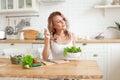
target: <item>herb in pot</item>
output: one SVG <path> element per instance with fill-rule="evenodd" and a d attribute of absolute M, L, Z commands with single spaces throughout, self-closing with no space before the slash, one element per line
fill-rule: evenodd
<path fill-rule="evenodd" d="M 22 59 L 22 55 L 16 55 L 14 56 L 10 56 L 11 63 L 14 64 L 20 64 Z"/>
<path fill-rule="evenodd" d="M 64 58 L 67 54 L 67 52 L 74 53 L 81 52 L 83 51 L 79 48 L 81 47 L 77 47 L 73 46 L 72 47 L 68 47 L 64 48 L 64 54 L 63 52 Z"/>

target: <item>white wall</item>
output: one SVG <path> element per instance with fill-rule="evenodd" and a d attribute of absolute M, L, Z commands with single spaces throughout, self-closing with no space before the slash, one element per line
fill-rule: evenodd
<path fill-rule="evenodd" d="M 55 3 L 40 3 L 39 8 L 39 13 L 40 17 L 39 18 L 35 18 L 31 19 L 31 26 L 33 26 L 35 28 L 42 28 L 47 27 L 47 19 L 50 13 L 54 11 L 60 11 L 65 15 L 68 20 L 70 24 L 70 30 L 77 34 L 78 36 L 78 34 L 82 36 L 94 36 L 100 32 L 101 32 L 105 31 L 106 27 L 113 25 L 114 25 L 114 21 L 119 21 L 120 23 L 120 8 L 106 9 L 105 14 L 104 16 L 104 9 L 96 9 L 95 10 L 94 5 L 102 2 L 105 0 L 65 0 L 65 2 Z M 0 17 L 0 29 L 3 30 L 6 25 L 6 21 L 5 17 L 1 16 Z"/>

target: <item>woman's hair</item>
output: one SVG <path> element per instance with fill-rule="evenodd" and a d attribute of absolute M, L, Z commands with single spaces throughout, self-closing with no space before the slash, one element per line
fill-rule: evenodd
<path fill-rule="evenodd" d="M 48 28 L 50 32 L 52 40 L 54 40 L 55 42 L 56 38 L 55 40 L 54 36 L 56 33 L 56 31 L 54 27 L 53 21 L 53 17 L 57 16 L 58 15 L 62 17 L 65 22 L 66 26 L 66 30 L 65 28 L 64 33 L 67 39 L 70 39 L 71 37 L 69 30 L 68 32 L 69 27 L 67 19 L 65 18 L 63 14 L 58 11 L 54 12 L 52 12 L 48 18 Z"/>

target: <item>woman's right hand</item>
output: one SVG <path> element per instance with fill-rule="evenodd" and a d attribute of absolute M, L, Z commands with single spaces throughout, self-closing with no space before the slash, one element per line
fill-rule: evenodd
<path fill-rule="evenodd" d="M 44 35 L 46 40 L 50 40 L 50 33 L 48 29 L 44 29 Z"/>

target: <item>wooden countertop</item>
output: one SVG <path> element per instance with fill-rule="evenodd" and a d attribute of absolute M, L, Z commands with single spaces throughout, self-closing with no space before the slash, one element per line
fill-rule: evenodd
<path fill-rule="evenodd" d="M 39 44 L 44 44 L 44 40 L 0 40 L 0 43 L 21 43 L 28 44 L 26 43 Z"/>
<path fill-rule="evenodd" d="M 92 39 L 86 40 L 84 39 L 80 39 L 75 42 L 77 43 L 120 43 L 120 39 Z M 44 44 L 44 40 L 0 40 L 0 43 L 25 43 L 23 44 L 27 43 L 38 44 Z"/>
<path fill-rule="evenodd" d="M 96 61 L 94 60 L 83 60 L 75 61 L 71 61 L 67 63 L 59 64 L 47 65 L 49 66 L 44 65 L 40 67 L 36 68 L 28 69 L 22 69 L 21 65 L 19 65 L 11 64 L 9 59 L 5 58 L 0 58 L 0 64 L 5 64 L 7 65 L 0 66 L 0 77 L 9 77 L 24 78 L 73 78 L 88 79 L 96 79 L 103 80 L 103 76 L 98 66 Z"/>

